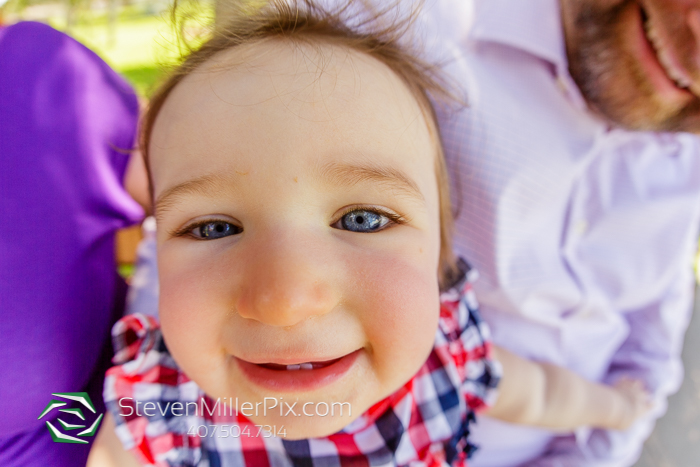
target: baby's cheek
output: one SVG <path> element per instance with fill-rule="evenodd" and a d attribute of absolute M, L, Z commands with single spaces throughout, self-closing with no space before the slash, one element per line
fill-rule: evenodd
<path fill-rule="evenodd" d="M 399 258 L 389 258 L 382 262 L 375 261 L 371 266 L 362 268 L 359 285 L 361 292 L 358 296 L 364 297 L 360 317 L 371 348 L 373 365 L 377 376 L 384 386 L 394 390 L 409 380 L 424 363 L 433 345 L 439 317 L 439 290 L 435 271 L 422 265 L 404 261 Z"/>
<path fill-rule="evenodd" d="M 222 284 L 211 276 L 211 270 L 207 272 L 192 267 L 192 263 L 185 265 L 166 256 L 158 263 L 161 272 L 160 285 L 159 311 L 162 330 L 167 345 L 177 362 L 190 377 L 195 377 L 194 372 L 211 372 L 221 365 L 224 353 L 220 337 L 221 323 L 225 316 L 225 309 L 222 305 Z"/>

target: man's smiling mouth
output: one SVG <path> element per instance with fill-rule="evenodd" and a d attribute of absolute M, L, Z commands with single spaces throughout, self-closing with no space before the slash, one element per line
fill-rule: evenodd
<path fill-rule="evenodd" d="M 689 74 L 680 63 L 670 40 L 667 36 L 664 31 L 657 27 L 655 22 L 642 6 L 640 6 L 641 16 L 645 34 L 647 40 L 655 54 L 656 58 L 669 79 L 680 89 L 689 91 L 693 83 Z"/>

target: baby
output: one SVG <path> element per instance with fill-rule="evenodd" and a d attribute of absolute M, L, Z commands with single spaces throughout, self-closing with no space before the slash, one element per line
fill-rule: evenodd
<path fill-rule="evenodd" d="M 493 349 L 504 370 L 497 398 L 495 390 L 501 376 L 500 364 L 492 359 L 488 330 L 479 318 L 469 281 L 474 273 L 451 255 L 449 194 L 438 130 L 428 96 L 441 94 L 433 72 L 399 46 L 395 27 L 355 30 L 344 19 L 306 1 L 273 3 L 235 15 L 229 28 L 196 50 L 153 98 L 143 126 L 143 149 L 148 165 L 157 222 L 157 248 L 160 285 L 159 322 L 141 315 L 129 316 L 115 326 L 118 366 L 109 371 L 104 394 L 121 441 L 143 464 L 231 466 L 300 465 L 466 465 L 468 427 L 476 410 L 513 422 L 565 430 L 587 425 L 623 429 L 647 409 L 643 388 L 628 380 L 615 389 L 590 383 L 559 367 L 529 362 L 500 349 Z"/>

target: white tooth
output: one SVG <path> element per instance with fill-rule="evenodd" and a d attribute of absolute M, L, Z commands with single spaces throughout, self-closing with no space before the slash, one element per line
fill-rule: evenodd
<path fill-rule="evenodd" d="M 666 51 L 664 50 L 660 50 L 657 55 L 660 61 L 668 73 L 669 75 L 674 74 L 675 74 L 675 70 L 673 69 L 672 62 L 668 56 Z"/>
<path fill-rule="evenodd" d="M 670 78 L 676 82 L 680 87 L 686 87 L 690 86 L 691 82 L 685 77 L 684 73 L 679 70 L 675 67 L 673 62 L 670 58 L 665 50 L 661 50 L 658 54 L 660 60 Z"/>
<path fill-rule="evenodd" d="M 677 84 L 682 85 L 683 78 L 675 69 L 671 68 L 669 68 L 668 72 L 670 77 L 674 80 Z"/>
<path fill-rule="evenodd" d="M 291 365 L 287 365 L 287 370 L 299 370 L 301 367 L 301 365 L 297 364 L 293 364 Z"/>
<path fill-rule="evenodd" d="M 648 23 L 647 22 L 646 30 L 648 37 L 653 41 L 651 42 L 656 42 L 659 38 L 657 33 L 655 29 Z"/>
<path fill-rule="evenodd" d="M 303 363 L 300 365 L 301 369 L 306 370 L 312 370 L 313 368 L 313 364 L 311 363 Z"/>
<path fill-rule="evenodd" d="M 663 45 L 663 41 L 661 36 L 657 32 L 655 28 L 651 23 L 651 21 L 647 21 L 645 28 L 648 37 L 652 43 L 652 44 L 656 49 L 660 49 Z"/>
<path fill-rule="evenodd" d="M 688 88 L 693 85 L 692 80 L 691 80 L 682 74 L 678 76 L 677 81 L 680 86 L 684 88 Z"/>

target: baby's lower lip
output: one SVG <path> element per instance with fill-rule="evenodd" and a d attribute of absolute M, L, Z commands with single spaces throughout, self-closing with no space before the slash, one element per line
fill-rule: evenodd
<path fill-rule="evenodd" d="M 267 389 L 279 392 L 290 392 L 315 390 L 335 382 L 348 372 L 355 362 L 361 349 L 337 359 L 323 362 L 310 362 L 292 365 L 264 364 L 256 364 L 234 357 L 243 374 L 253 383 Z"/>

